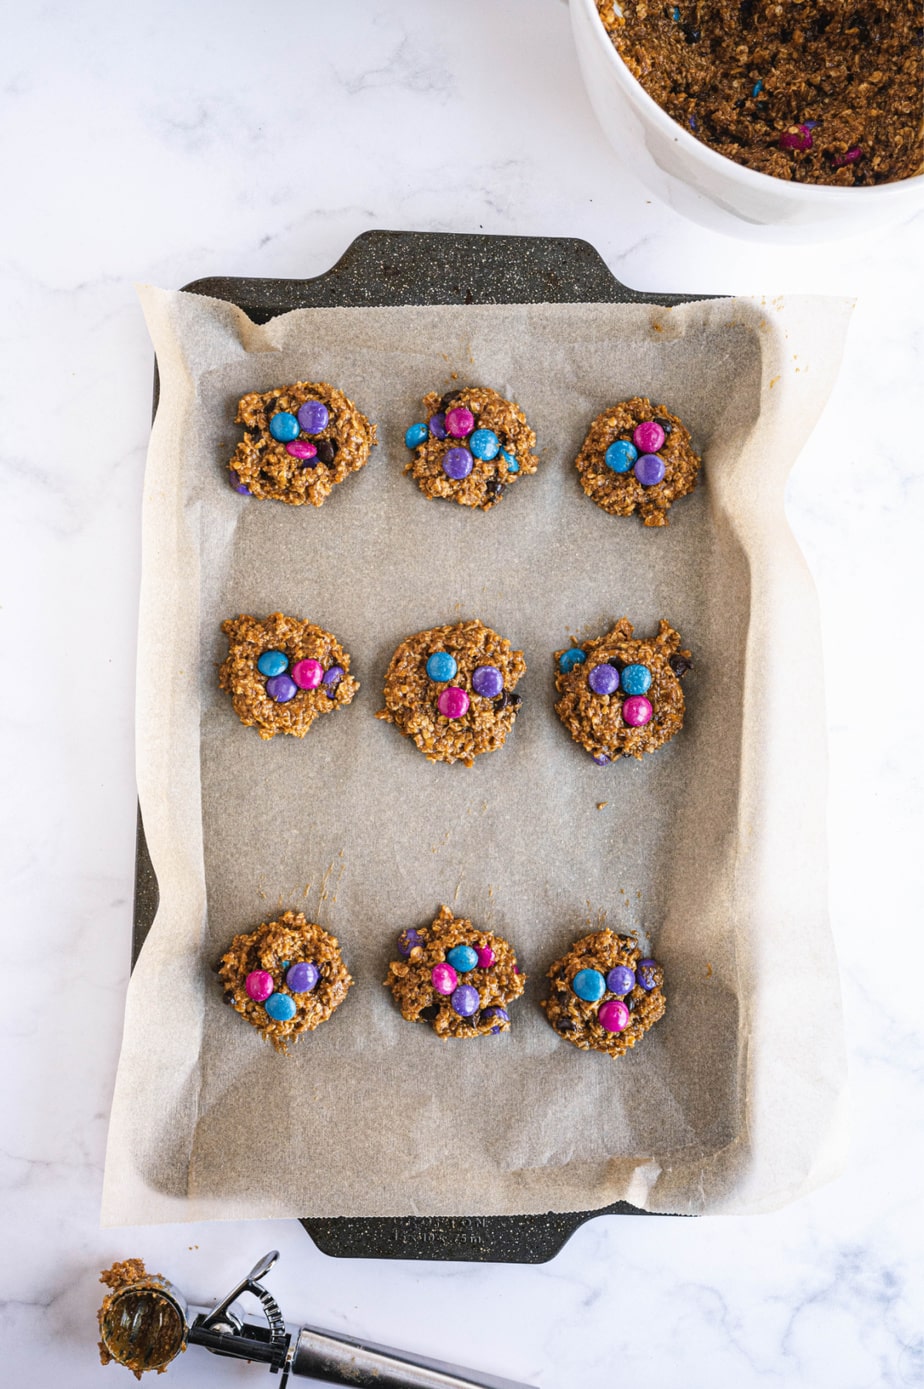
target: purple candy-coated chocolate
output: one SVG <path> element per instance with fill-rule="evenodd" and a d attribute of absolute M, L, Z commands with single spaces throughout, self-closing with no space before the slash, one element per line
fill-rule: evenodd
<path fill-rule="evenodd" d="M 495 959 L 495 953 L 491 947 L 476 947 L 476 952 L 478 959 L 478 964 L 479 968 L 487 969 L 493 966 Z"/>
<path fill-rule="evenodd" d="M 266 682 L 266 691 L 270 698 L 279 703 L 289 702 L 296 694 L 299 688 L 287 673 L 269 678 Z"/>
<path fill-rule="evenodd" d="M 401 933 L 398 938 L 397 946 L 399 953 L 405 958 L 409 957 L 413 949 L 417 947 L 422 947 L 424 943 L 423 939 L 419 932 L 412 928 L 409 928 Z"/>
<path fill-rule="evenodd" d="M 639 727 L 647 725 L 653 717 L 652 705 L 645 696 L 631 696 L 624 701 L 622 709 L 622 716 L 625 723 L 631 727 Z"/>
<path fill-rule="evenodd" d="M 327 406 L 318 401 L 307 401 L 297 410 L 297 418 L 302 430 L 306 433 L 313 435 L 320 433 L 327 425 L 329 421 L 329 412 Z"/>
<path fill-rule="evenodd" d="M 492 1007 L 482 1010 L 481 1016 L 483 1020 L 489 1020 L 496 1017 L 499 1021 L 509 1022 L 509 1016 L 506 1010 L 500 1007 Z M 500 1033 L 503 1029 L 498 1025 L 491 1027 L 492 1036 Z"/>
<path fill-rule="evenodd" d="M 611 992 L 618 995 L 627 995 L 635 985 L 635 974 L 633 970 L 623 965 L 619 965 L 612 968 L 606 976 L 607 989 Z"/>
<path fill-rule="evenodd" d="M 291 456 L 301 460 L 308 460 L 317 456 L 317 449 L 315 445 L 303 440 L 295 440 L 285 444 L 285 449 Z"/>
<path fill-rule="evenodd" d="M 615 693 L 619 686 L 619 674 L 614 667 L 607 663 L 603 663 L 592 668 L 588 675 L 588 685 L 593 692 L 600 695 L 609 695 Z"/>
<path fill-rule="evenodd" d="M 461 480 L 469 476 L 472 471 L 473 465 L 472 455 L 465 447 L 454 447 L 449 449 L 443 457 L 442 464 L 444 473 L 453 480 Z"/>
<path fill-rule="evenodd" d="M 623 1030 L 627 1026 L 630 1016 L 629 1010 L 625 1003 L 618 999 L 613 999 L 603 1004 L 598 1011 L 597 1018 L 603 1028 L 608 1032 L 617 1033 Z"/>
<path fill-rule="evenodd" d="M 593 760 L 597 766 L 601 766 L 610 765 L 611 759 L 607 754 L 601 754 L 593 756 Z"/>
<path fill-rule="evenodd" d="M 438 440 L 444 440 L 446 437 L 445 416 L 442 412 L 438 412 L 431 417 L 429 421 L 429 429 L 431 434 Z"/>
<path fill-rule="evenodd" d="M 342 680 L 345 674 L 344 668 L 338 665 L 334 665 L 325 671 L 322 677 L 322 683 L 326 685 L 336 685 Z"/>
<path fill-rule="evenodd" d="M 473 431 L 475 422 L 472 412 L 465 407 L 456 407 L 445 414 L 445 426 L 447 434 L 455 438 L 464 438 Z"/>
<path fill-rule="evenodd" d="M 451 1005 L 454 1011 L 462 1017 L 470 1017 L 479 1010 L 480 1000 L 477 989 L 467 984 L 462 984 L 455 989 L 451 996 Z"/>
<path fill-rule="evenodd" d="M 296 663 L 293 667 L 291 673 L 292 678 L 298 687 L 305 690 L 311 690 L 317 688 L 321 683 L 324 674 L 323 667 L 319 661 L 312 659 L 305 659 Z"/>
<path fill-rule="evenodd" d="M 472 681 L 472 687 L 475 693 L 482 697 L 492 699 L 500 695 L 504 687 L 503 678 L 499 669 L 493 665 L 478 666 L 473 672 Z"/>
<path fill-rule="evenodd" d="M 290 967 L 286 974 L 286 984 L 290 991 L 294 993 L 308 992 L 314 989 L 319 979 L 319 970 L 313 962 L 298 962 Z"/>
<path fill-rule="evenodd" d="M 648 487 L 656 485 L 662 481 L 666 472 L 666 467 L 664 462 L 658 455 L 651 453 L 641 455 L 634 464 L 633 471 L 638 481 L 644 486 Z"/>
<path fill-rule="evenodd" d="M 656 454 L 664 444 L 665 434 L 662 426 L 655 421 L 650 420 L 640 423 L 636 428 L 633 435 L 633 441 L 640 454 Z"/>
<path fill-rule="evenodd" d="M 446 962 L 442 962 L 433 966 L 431 973 L 431 983 L 438 994 L 449 996 L 458 984 L 458 975 L 454 968 Z"/>
<path fill-rule="evenodd" d="M 438 700 L 438 711 L 447 718 L 460 718 L 469 710 L 470 700 L 467 692 L 458 687 L 450 687 L 444 689 L 441 693 Z"/>
<path fill-rule="evenodd" d="M 646 992 L 652 990 L 655 986 L 657 981 L 654 973 L 659 967 L 657 961 L 650 957 L 638 961 L 636 968 L 636 981 Z"/>
<path fill-rule="evenodd" d="M 235 469 L 229 469 L 232 485 L 237 493 L 245 495 L 250 495 L 250 489 L 241 480 Z"/>
<path fill-rule="evenodd" d="M 268 972 L 263 970 L 256 970 L 247 975 L 245 981 L 245 991 L 251 999 L 257 1002 L 264 1002 L 274 991 L 274 983 L 272 975 Z"/>

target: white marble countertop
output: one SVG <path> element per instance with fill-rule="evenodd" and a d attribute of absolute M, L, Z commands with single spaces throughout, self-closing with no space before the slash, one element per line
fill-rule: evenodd
<path fill-rule="evenodd" d="M 114 1259 L 140 1254 L 197 1300 L 216 1298 L 268 1247 L 284 1252 L 271 1284 L 287 1316 L 477 1366 L 547 1389 L 591 1389 L 611 1383 L 836 1389 L 924 1384 L 921 1258 L 920 824 L 920 750 L 892 715 L 908 707 L 923 671 L 916 613 L 924 506 L 919 428 L 909 416 L 922 373 L 920 219 L 883 237 L 804 251 L 741 244 L 686 224 L 632 181 L 599 132 L 583 91 L 561 0 L 360 0 L 136 6 L 98 0 L 71 7 L 53 2 L 8 15 L 0 103 L 3 120 L 2 401 L 5 830 L 1 838 L 5 945 L 0 1188 L 4 1201 L 0 1320 L 4 1384 L 90 1386 L 129 1382 L 125 1371 L 95 1363 L 96 1272 Z M 851 1070 L 852 1150 L 845 1174 L 781 1212 L 740 1219 L 599 1219 L 584 1227 L 552 1263 L 537 1267 L 336 1261 L 320 1254 L 295 1222 L 100 1230 L 102 1163 L 129 961 L 134 834 L 133 701 L 141 491 L 153 362 L 132 282 L 177 286 L 204 275 L 309 276 L 325 270 L 359 232 L 374 227 L 576 236 L 592 241 L 616 275 L 635 288 L 716 292 L 829 292 L 859 296 L 839 386 L 791 478 L 788 511 L 817 582 L 822 607 L 831 765 L 831 913 L 842 969 Z M 171 1386 L 259 1384 L 263 1372 L 193 1351 L 169 1370 Z"/>

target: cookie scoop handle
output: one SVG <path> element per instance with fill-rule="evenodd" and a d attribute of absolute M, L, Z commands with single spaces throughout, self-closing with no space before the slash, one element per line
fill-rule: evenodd
<path fill-rule="evenodd" d="M 323 1384 L 372 1386 L 376 1389 L 531 1389 L 524 1383 L 471 1370 L 368 1342 L 331 1334 L 305 1325 L 298 1333 L 291 1362 L 291 1376 L 311 1377 Z"/>

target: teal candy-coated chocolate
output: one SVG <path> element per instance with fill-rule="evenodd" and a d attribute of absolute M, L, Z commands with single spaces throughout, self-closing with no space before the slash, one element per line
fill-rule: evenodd
<path fill-rule="evenodd" d="M 450 680 L 454 677 L 458 669 L 456 660 L 449 652 L 441 651 L 432 654 L 428 659 L 426 667 L 428 678 L 436 682 L 442 682 Z"/>
<path fill-rule="evenodd" d="M 636 696 L 645 695 L 651 686 L 652 679 L 650 670 L 646 666 L 639 664 L 631 664 L 624 667 L 621 676 L 621 685 L 625 694 L 629 696 Z"/>
<path fill-rule="evenodd" d="M 585 1002 L 596 1002 L 601 998 L 606 990 L 605 978 L 600 971 L 587 968 L 577 972 L 572 981 L 572 991 Z"/>
<path fill-rule="evenodd" d="M 429 435 L 429 428 L 427 423 L 418 422 L 410 426 L 407 430 L 405 436 L 405 444 L 407 448 L 411 449 L 415 448 L 426 440 Z"/>
<path fill-rule="evenodd" d="M 446 955 L 447 962 L 460 974 L 468 972 L 475 968 L 478 963 L 477 952 L 472 947 L 465 945 L 458 945 L 449 950 Z"/>
<path fill-rule="evenodd" d="M 508 473 L 518 473 L 520 469 L 520 465 L 514 456 L 505 450 L 500 449 L 500 455 L 504 460 L 507 466 Z"/>
<path fill-rule="evenodd" d="M 498 436 L 490 429 L 482 428 L 474 431 L 468 441 L 468 446 L 471 452 L 475 457 L 484 461 L 491 461 L 498 455 L 500 448 Z"/>
<path fill-rule="evenodd" d="M 289 662 L 285 654 L 277 650 L 272 650 L 263 653 L 259 658 L 257 664 L 259 672 L 266 677 L 278 676 L 287 670 Z"/>
<path fill-rule="evenodd" d="M 605 463 L 608 468 L 617 473 L 625 473 L 629 471 L 638 456 L 638 452 L 633 443 L 627 440 L 618 440 L 609 445 L 604 456 Z"/>
<path fill-rule="evenodd" d="M 276 1021 L 290 1021 L 296 1014 L 296 1004 L 290 995 L 276 992 L 267 999 L 264 1006 L 269 1017 Z"/>
<path fill-rule="evenodd" d="M 559 660 L 559 668 L 564 673 L 568 673 L 573 670 L 576 665 L 583 664 L 586 660 L 586 653 L 580 648 L 574 647 L 563 653 Z"/>
<path fill-rule="evenodd" d="M 270 434 L 275 440 L 284 443 L 297 439 L 300 432 L 300 427 L 296 416 L 288 412 L 283 411 L 276 414 L 271 418 L 269 426 Z"/>

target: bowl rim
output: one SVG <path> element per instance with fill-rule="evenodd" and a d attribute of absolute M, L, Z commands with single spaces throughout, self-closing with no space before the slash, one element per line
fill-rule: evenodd
<path fill-rule="evenodd" d="M 829 203 L 847 198 L 871 200 L 873 195 L 895 199 L 903 194 L 898 190 L 919 191 L 924 183 L 924 171 L 903 179 L 858 187 L 845 187 L 782 179 L 751 168 L 720 153 L 694 136 L 659 105 L 630 70 L 610 38 L 597 9 L 596 0 L 568 0 L 571 7 L 582 6 L 589 16 L 612 72 L 631 100 L 640 104 L 645 115 L 659 127 L 664 135 L 675 140 L 683 151 L 693 156 L 725 178 L 731 177 L 756 191 L 764 192 L 795 191 L 796 196 L 815 203 Z M 705 196 L 709 196 L 708 190 L 701 189 Z"/>

